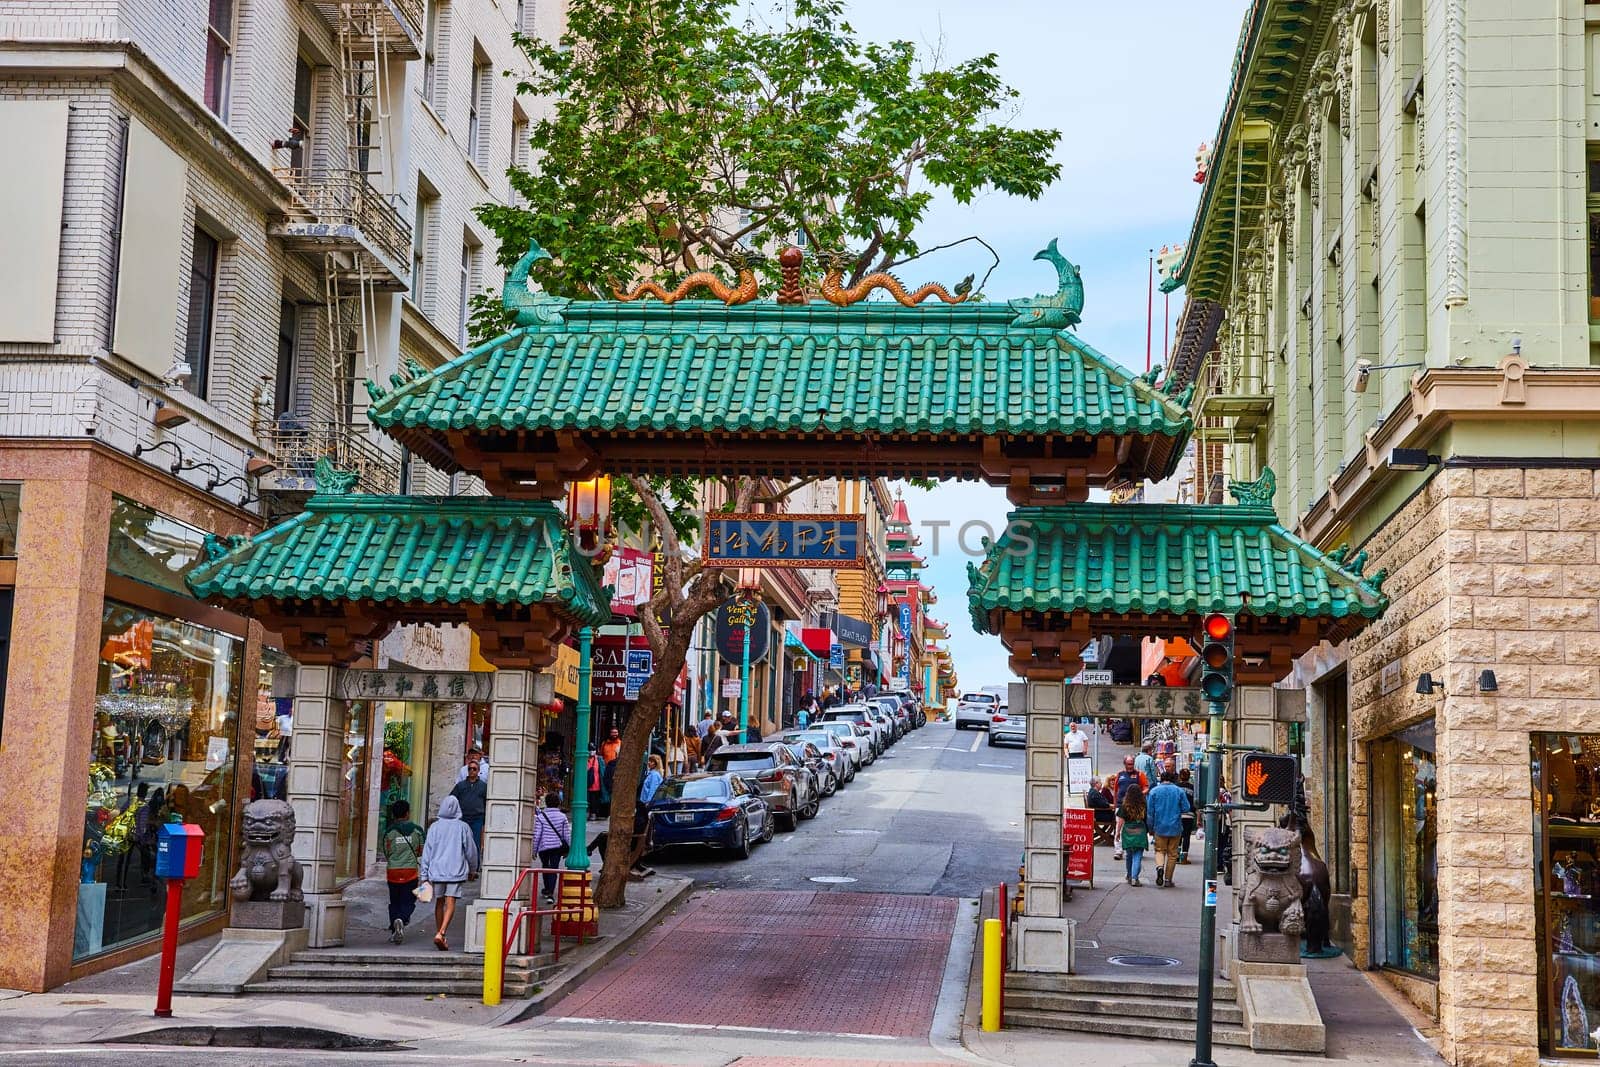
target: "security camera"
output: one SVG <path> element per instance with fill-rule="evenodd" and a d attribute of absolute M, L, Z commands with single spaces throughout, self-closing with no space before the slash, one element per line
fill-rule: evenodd
<path fill-rule="evenodd" d="M 1373 361 L 1362 358 L 1355 361 L 1355 376 L 1353 384 L 1353 391 L 1358 394 L 1362 394 L 1366 392 Z"/>

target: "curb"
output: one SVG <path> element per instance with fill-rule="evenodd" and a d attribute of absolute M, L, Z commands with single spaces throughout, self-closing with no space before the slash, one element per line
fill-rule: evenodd
<path fill-rule="evenodd" d="M 647 906 L 632 930 L 593 949 L 580 949 L 579 953 L 588 953 L 587 958 L 564 970 L 559 977 L 532 997 L 511 1006 L 511 1010 L 485 1024 L 494 1027 L 510 1025 L 540 1015 L 569 994 L 596 972 L 627 950 L 654 927 L 662 913 L 676 906 L 695 891 L 695 883 L 690 879 L 683 879 L 676 890 L 661 894 Z"/>

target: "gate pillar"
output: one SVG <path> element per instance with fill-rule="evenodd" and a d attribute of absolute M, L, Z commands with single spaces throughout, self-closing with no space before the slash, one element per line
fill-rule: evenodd
<path fill-rule="evenodd" d="M 312 948 L 339 946 L 344 943 L 345 903 L 338 884 L 336 867 L 339 845 L 341 796 L 349 704 L 335 695 L 336 667 L 329 665 L 301 665 L 297 670 L 293 710 L 287 794 L 295 813 L 296 829 L 292 851 L 302 866 L 308 945 Z"/>
<path fill-rule="evenodd" d="M 468 907 L 464 950 L 471 953 L 485 952 L 484 913 L 490 908 L 502 908 L 519 872 L 533 864 L 532 842 L 535 826 L 538 777 L 538 743 L 540 735 L 540 713 L 534 692 L 536 673 L 530 670 L 500 669 L 494 673 L 488 760 L 491 768 L 488 780 L 478 899 Z"/>
<path fill-rule="evenodd" d="M 1026 885 L 1023 913 L 1016 922 L 1013 966 L 1020 971 L 1071 973 L 1075 921 L 1064 917 L 1063 904 L 1066 863 L 1062 834 L 1065 793 L 1063 745 L 1066 685 L 1060 681 L 1032 681 L 1011 686 L 1011 702 L 1025 708 L 1027 725 L 1025 792 L 1024 878 Z"/>

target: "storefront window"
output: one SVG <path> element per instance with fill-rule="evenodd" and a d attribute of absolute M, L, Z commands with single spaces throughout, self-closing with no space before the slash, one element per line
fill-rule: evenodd
<path fill-rule="evenodd" d="M 1379 846 L 1374 859 L 1374 905 L 1382 919 L 1375 926 L 1375 957 L 1385 965 L 1430 978 L 1438 978 L 1437 771 L 1434 722 L 1430 719 L 1373 744 L 1372 764 L 1374 813 Z"/>
<path fill-rule="evenodd" d="M 252 783 L 252 799 L 287 799 L 287 778 L 293 722 L 292 717 L 296 662 L 282 652 L 263 647 L 258 672 L 254 712 L 255 778 Z"/>
<path fill-rule="evenodd" d="M 1542 953 L 1540 972 L 1545 994 L 1541 1006 L 1541 1026 L 1544 1049 L 1552 1053 L 1583 1052 L 1593 1054 L 1597 1048 L 1594 1032 L 1600 1022 L 1600 871 L 1600 735 L 1536 735 L 1533 754 L 1537 813 L 1536 871 Z"/>
<path fill-rule="evenodd" d="M 378 840 L 382 841 L 387 832 L 389 806 L 396 800 L 406 800 L 411 806 L 411 820 L 425 826 L 429 818 L 428 789 L 431 731 L 431 706 L 425 703 L 390 701 L 382 705 L 384 717 Z"/>
<path fill-rule="evenodd" d="M 236 753 L 232 750 L 241 698 L 242 641 L 197 625 L 108 600 L 104 612 L 74 949 L 74 960 L 158 935 L 166 893 L 153 868 L 159 824 L 170 821 L 199 824 L 206 834 L 200 876 L 185 882 L 181 914 L 186 921 L 223 910 L 231 851 L 233 780 Z"/>
<path fill-rule="evenodd" d="M 109 571 L 186 597 L 190 595 L 183 577 L 203 559 L 204 532 L 134 502 L 116 496 L 113 503 L 107 565 Z"/>
<path fill-rule="evenodd" d="M 0 558 L 14 558 L 17 554 L 17 542 L 20 514 L 22 483 L 10 482 L 0 482 Z"/>
<path fill-rule="evenodd" d="M 371 703 L 366 701 L 336 702 L 331 707 L 343 710 L 343 734 L 337 850 L 335 861 L 335 878 L 341 882 L 362 876 L 361 859 L 365 839 L 368 791 L 368 758 L 367 741 Z"/>

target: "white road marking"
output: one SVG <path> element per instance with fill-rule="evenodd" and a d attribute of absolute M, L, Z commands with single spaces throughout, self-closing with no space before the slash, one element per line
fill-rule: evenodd
<path fill-rule="evenodd" d="M 1005 769 L 1009 770 L 1014 769 L 1011 765 L 1005 765 L 989 763 L 978 763 L 976 766 L 980 768 Z"/>
<path fill-rule="evenodd" d="M 975 737 L 969 750 L 970 753 L 976 753 L 981 743 L 985 740 L 985 736 L 981 733 L 976 737 Z"/>
<path fill-rule="evenodd" d="M 552 1025 L 566 1025 L 571 1024 L 638 1027 L 661 1027 L 702 1031 L 747 1033 L 826 1038 L 831 1037 L 892 1042 L 902 1039 L 892 1035 L 864 1034 L 844 1032 L 827 1032 L 717 1024 L 670 1022 L 639 1020 L 618 1020 L 578 1017 L 562 1017 L 558 1018 L 546 1018 L 545 1023 Z"/>

